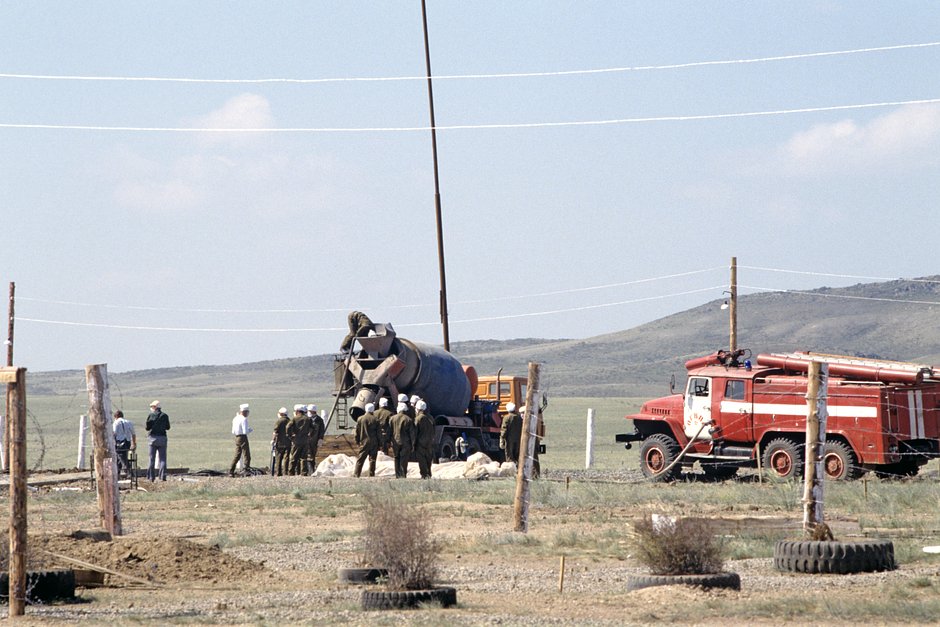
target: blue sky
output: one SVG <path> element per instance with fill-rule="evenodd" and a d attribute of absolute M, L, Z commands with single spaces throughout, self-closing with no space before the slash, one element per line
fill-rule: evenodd
<path fill-rule="evenodd" d="M 428 0 L 432 68 L 434 81 L 451 340 L 586 337 L 624 329 L 722 297 L 731 256 L 738 258 L 741 289 L 801 289 L 940 273 L 936 241 L 940 184 L 940 104 L 898 105 L 754 116 L 711 116 L 940 99 L 940 45 L 810 57 L 799 55 L 940 42 L 940 4 L 925 0 L 528 2 Z M 15 362 L 32 370 L 75 368 L 104 361 L 112 371 L 181 365 L 234 363 L 331 352 L 340 344 L 347 310 L 361 309 L 413 340 L 441 343 L 437 306 L 439 288 L 427 91 L 425 80 L 254 82 L 67 80 L 25 76 L 223 79 L 421 78 L 425 72 L 420 2 L 233 1 L 221 2 L 0 2 L 0 256 L 0 287 L 16 281 Z M 650 67 L 659 68 L 536 76 L 517 74 Z M 266 132 L 207 132 L 232 127 Z M 621 123 L 545 125 L 614 120 Z"/>

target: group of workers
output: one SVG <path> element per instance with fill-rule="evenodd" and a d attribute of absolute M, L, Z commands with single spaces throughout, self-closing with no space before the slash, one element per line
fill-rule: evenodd
<path fill-rule="evenodd" d="M 145 427 L 148 435 L 149 461 L 147 471 L 147 478 L 152 482 L 158 478 L 166 482 L 167 464 L 166 460 L 167 450 L 167 432 L 170 428 L 169 417 L 162 410 L 160 401 L 154 400 L 150 405 L 150 412 L 146 420 Z M 136 453 L 137 443 L 136 434 L 133 423 L 125 418 L 123 412 L 119 409 L 113 412 L 112 430 L 117 458 L 119 476 L 130 477 L 133 471 L 130 456 L 132 451 Z"/>
<path fill-rule="evenodd" d="M 369 476 L 375 476 L 377 456 L 380 450 L 393 456 L 396 478 L 406 478 L 407 466 L 413 454 L 418 463 L 421 478 L 430 478 L 435 445 L 435 426 L 433 417 L 428 413 L 428 405 L 421 397 L 398 394 L 395 414 L 389 408 L 389 398 L 380 397 L 378 410 L 372 402 L 365 405 L 365 413 L 357 420 L 355 441 L 360 446 L 354 473 L 359 478 L 367 458 L 370 463 Z"/>
<path fill-rule="evenodd" d="M 287 407 L 281 407 L 278 411 L 271 442 L 272 458 L 271 473 L 278 476 L 289 475 L 311 475 L 315 472 L 317 449 L 325 434 L 325 426 L 315 404 L 295 404 L 293 408 L 293 417 L 289 417 Z M 248 424 L 250 409 L 249 404 L 242 404 L 232 422 L 232 433 L 235 438 L 235 454 L 229 470 L 229 475 L 234 478 L 239 461 L 242 461 L 243 474 L 248 474 L 251 458 L 248 436 L 252 431 Z"/>

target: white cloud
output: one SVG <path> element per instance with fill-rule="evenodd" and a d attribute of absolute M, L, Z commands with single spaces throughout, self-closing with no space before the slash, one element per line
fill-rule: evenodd
<path fill-rule="evenodd" d="M 244 93 L 230 99 L 221 107 L 195 119 L 192 124 L 192 128 L 219 129 L 264 129 L 276 127 L 269 101 L 261 95 L 249 93 Z M 217 142 L 221 141 L 242 143 L 257 138 L 260 134 L 250 133 L 227 133 L 209 132 L 201 135 L 202 140 L 210 142 Z"/>
<path fill-rule="evenodd" d="M 909 105 L 894 110 L 863 125 L 851 120 L 844 120 L 828 124 L 819 124 L 790 138 L 782 147 L 782 157 L 790 170 L 811 172 L 842 170 L 883 165 L 896 161 L 898 157 L 916 158 L 940 139 L 940 107 L 928 105 Z"/>

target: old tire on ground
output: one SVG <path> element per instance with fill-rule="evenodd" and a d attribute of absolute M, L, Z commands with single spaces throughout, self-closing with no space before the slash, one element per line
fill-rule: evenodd
<path fill-rule="evenodd" d="M 769 442 L 764 449 L 762 461 L 764 471 L 772 478 L 785 481 L 802 476 L 804 455 L 802 447 L 792 440 L 785 438 L 777 438 Z"/>
<path fill-rule="evenodd" d="M 46 571 L 27 571 L 26 590 L 26 602 L 30 604 L 45 603 L 62 600 L 70 600 L 75 598 L 75 573 L 71 570 L 50 570 Z M 0 578 L 0 598 L 4 604 L 8 603 L 9 597 L 9 580 L 8 573 L 1 573 Z"/>
<path fill-rule="evenodd" d="M 676 459 L 681 450 L 677 441 L 669 435 L 656 433 L 649 436 L 644 440 L 639 450 L 640 458 L 640 469 L 644 476 L 655 481 L 674 481 L 680 476 L 681 470 L 680 463 L 668 468 Z"/>
<path fill-rule="evenodd" d="M 338 569 L 338 579 L 340 583 L 359 584 L 375 584 L 379 578 L 387 578 L 388 574 L 387 569 L 381 568 L 368 568 L 362 567 L 360 568 L 342 568 Z"/>
<path fill-rule="evenodd" d="M 859 467 L 857 457 L 849 445 L 841 441 L 826 441 L 823 454 L 823 464 L 826 480 L 854 480 L 861 476 L 863 469 Z"/>
<path fill-rule="evenodd" d="M 821 573 L 846 574 L 892 570 L 896 568 L 893 543 L 887 539 L 856 542 L 821 541 L 778 541 L 774 549 L 774 566 L 778 571 L 816 574 Z"/>
<path fill-rule="evenodd" d="M 712 574 L 684 575 L 630 575 L 627 580 L 627 591 L 636 590 L 655 586 L 676 585 L 686 585 L 704 588 L 720 588 L 740 590 L 740 576 L 732 571 Z"/>
<path fill-rule="evenodd" d="M 361 609 L 366 610 L 401 609 L 415 608 L 423 604 L 437 603 L 446 608 L 457 604 L 456 589 L 451 587 L 441 587 L 428 590 L 395 591 L 377 590 L 363 590 L 361 598 Z"/>

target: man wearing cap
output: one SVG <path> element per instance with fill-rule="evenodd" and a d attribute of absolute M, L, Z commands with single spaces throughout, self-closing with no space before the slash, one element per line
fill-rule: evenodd
<path fill-rule="evenodd" d="M 309 475 L 309 449 L 313 427 L 312 422 L 307 414 L 305 405 L 298 404 L 294 406 L 294 415 L 288 426 L 288 434 L 291 440 L 291 451 L 289 475 Z"/>
<path fill-rule="evenodd" d="M 125 419 L 122 410 L 116 410 L 114 413 L 113 430 L 116 452 L 118 456 L 119 468 L 119 474 L 123 474 L 129 478 L 131 474 L 131 470 L 128 455 L 129 451 L 136 450 L 136 436 L 133 423 Z"/>
<path fill-rule="evenodd" d="M 325 437 L 325 425 L 322 417 L 319 415 L 316 404 L 306 404 L 307 415 L 311 419 L 312 427 L 312 433 L 309 448 L 309 461 L 312 469 L 311 474 L 316 471 L 317 466 L 316 459 L 319 443 Z"/>
<path fill-rule="evenodd" d="M 518 463 L 519 450 L 521 441 L 522 421 L 521 417 L 516 411 L 516 405 L 511 402 L 506 405 L 507 413 L 502 420 L 500 435 L 500 447 L 504 452 L 506 462 Z"/>
<path fill-rule="evenodd" d="M 359 417 L 356 427 L 355 441 L 360 446 L 354 473 L 356 478 L 360 477 L 366 458 L 370 459 L 370 467 L 369 476 L 374 478 L 379 447 L 379 423 L 374 413 L 375 407 L 373 403 L 367 403 L 365 407 L 365 414 Z"/>
<path fill-rule="evenodd" d="M 388 408 L 388 398 L 382 397 L 379 401 L 379 408 L 374 412 L 379 425 L 379 450 L 388 455 L 391 444 L 390 421 L 392 413 Z"/>
<path fill-rule="evenodd" d="M 289 471 L 291 440 L 288 434 L 288 429 L 290 422 L 288 415 L 288 411 L 286 407 L 282 407 L 278 410 L 278 414 L 272 437 L 272 446 L 274 458 L 272 473 L 281 476 Z"/>
<path fill-rule="evenodd" d="M 397 413 L 390 418 L 391 443 L 395 462 L 395 470 L 396 478 L 407 478 L 407 467 L 414 449 L 415 437 L 415 427 L 413 419 L 407 414 L 408 404 L 400 401 L 397 406 Z"/>
<path fill-rule="evenodd" d="M 166 481 L 167 457 L 167 432 L 170 428 L 170 422 L 167 414 L 162 412 L 160 401 L 154 400 L 150 405 L 150 413 L 147 418 L 145 428 L 148 433 L 149 455 L 147 477 L 152 483 L 158 475 L 162 481 Z M 159 456 L 159 467 L 155 472 L 155 464 L 157 456 Z"/>
<path fill-rule="evenodd" d="M 230 468 L 230 477 L 234 477 L 236 468 L 240 459 L 243 459 L 243 474 L 247 475 L 249 471 L 251 458 L 248 436 L 252 431 L 248 423 L 249 408 L 249 404 L 241 404 L 238 412 L 232 420 L 232 433 L 235 438 L 235 455 Z"/>
<path fill-rule="evenodd" d="M 427 412 L 427 403 L 419 399 L 415 405 L 416 414 L 415 419 L 416 434 L 415 439 L 415 456 L 418 461 L 421 479 L 430 479 L 432 475 L 431 470 L 435 440 L 435 431 L 434 420 Z"/>

